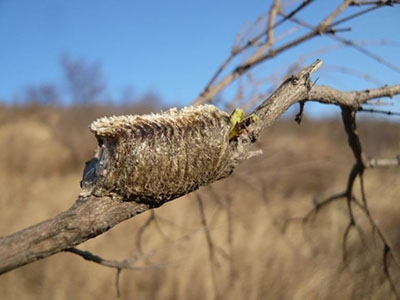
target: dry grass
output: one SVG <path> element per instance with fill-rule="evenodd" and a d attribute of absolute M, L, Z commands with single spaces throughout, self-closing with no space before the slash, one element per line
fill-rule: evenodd
<path fill-rule="evenodd" d="M 389 286 L 383 275 L 381 245 L 362 215 L 356 211 L 358 221 L 364 232 L 364 242 L 355 231 L 351 231 L 347 249 L 347 266 L 342 263 L 342 236 L 347 223 L 347 212 L 343 200 L 331 204 L 322 210 L 308 224 L 292 223 L 286 232 L 282 231 L 286 218 L 304 215 L 312 206 L 312 199 L 343 190 L 352 159 L 341 124 L 335 121 L 317 123 L 305 120 L 303 126 L 298 126 L 292 121 L 282 121 L 271 129 L 257 146 L 263 149 L 264 155 L 253 159 L 240 166 L 233 176 L 197 192 L 203 202 L 211 236 L 215 245 L 213 259 L 211 264 L 195 193 L 156 209 L 157 223 L 153 223 L 144 231 L 138 248 L 137 239 L 142 226 L 150 216 L 149 212 L 131 219 L 103 235 L 80 246 L 109 259 L 121 259 L 134 256 L 141 256 L 138 266 L 150 264 L 155 267 L 147 270 L 122 272 L 120 279 L 121 299 L 212 299 L 219 295 L 221 299 L 393 299 Z M 3 146 L 0 152 L 0 198 L 1 208 L 0 235 L 5 235 L 54 215 L 70 206 L 79 192 L 79 182 L 85 159 L 89 159 L 95 146 L 95 140 L 86 128 L 90 121 L 105 112 L 100 109 L 37 110 L 0 108 L 0 142 Z M 0 276 L 0 299 L 116 299 L 115 271 L 83 260 L 69 253 L 62 253 Z M 400 214 L 400 178 L 398 169 L 386 170 L 369 170 L 366 175 L 367 196 L 373 215 L 396 246 L 400 250 L 399 218 Z M 361 133 L 368 155 L 393 156 L 399 152 L 400 131 L 398 125 L 371 122 L 361 124 Z M 398 284 L 400 278 L 398 269 L 392 266 L 391 271 Z"/>

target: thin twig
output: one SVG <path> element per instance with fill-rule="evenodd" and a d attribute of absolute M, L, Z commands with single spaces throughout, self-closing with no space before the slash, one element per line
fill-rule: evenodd
<path fill-rule="evenodd" d="M 267 31 L 267 39 L 265 44 L 269 46 L 268 47 L 274 43 L 274 27 L 276 16 L 277 16 L 280 9 L 281 9 L 281 5 L 280 0 L 274 0 L 269 11 L 269 14 L 267 28 L 266 33 Z"/>
<path fill-rule="evenodd" d="M 390 116 L 400 116 L 400 112 L 395 112 L 387 110 L 381 110 L 369 108 L 365 108 L 360 106 L 358 109 L 358 112 L 372 113 L 375 114 L 382 114 Z"/>
<path fill-rule="evenodd" d="M 358 17 L 364 14 L 366 14 L 374 10 L 379 8 L 379 6 L 374 6 L 361 11 L 355 13 L 338 20 L 337 21 L 332 23 L 331 26 L 332 27 L 334 27 L 348 21 Z"/>
<path fill-rule="evenodd" d="M 154 221 L 155 217 L 154 211 L 151 211 L 149 216 L 143 225 L 139 228 L 136 239 L 136 245 L 138 250 L 140 254 L 144 254 L 144 252 L 142 246 L 142 238 L 145 232 Z"/>
<path fill-rule="evenodd" d="M 120 276 L 122 271 L 123 270 L 118 268 L 116 274 L 115 289 L 116 287 L 117 298 L 121 297 L 120 296 L 120 283 L 119 285 Z"/>
<path fill-rule="evenodd" d="M 209 101 L 220 91 L 237 78 L 250 69 L 269 59 L 270 59 L 287 50 L 324 33 L 331 34 L 335 32 L 330 26 L 332 21 L 347 7 L 350 1 L 346 0 L 341 4 L 332 12 L 318 25 L 311 30 L 311 32 L 305 34 L 274 49 L 270 47 L 263 48 L 263 51 L 257 51 L 249 58 L 241 64 L 236 67 L 233 71 L 217 82 L 216 81 L 223 69 L 225 69 L 234 56 L 232 54 L 223 64 L 212 78 L 212 79 L 198 98 L 193 101 L 194 105 L 197 105 L 205 103 Z M 248 45 L 236 51 L 235 55 L 245 50 L 254 43 L 249 43 Z M 306 6 L 305 4 L 302 9 Z"/>
<path fill-rule="evenodd" d="M 316 200 L 318 199 L 313 198 L 313 208 L 307 212 L 304 216 L 300 217 L 294 217 L 286 219 L 283 225 L 282 230 L 284 234 L 287 230 L 290 224 L 294 222 L 299 222 L 303 224 L 307 223 L 311 218 L 313 216 L 317 215 L 318 212 L 329 204 L 341 199 L 345 198 L 346 194 L 346 192 L 342 192 L 330 196 L 320 201 Z"/>
<path fill-rule="evenodd" d="M 383 1 L 385 0 L 369 1 L 357 1 L 353 0 L 350 4 L 352 6 L 372 5 L 381 6 L 387 5 L 388 6 L 394 6 L 392 5 L 397 4 L 400 2 L 397 0 L 389 0 Z"/>
<path fill-rule="evenodd" d="M 232 212 L 232 201 L 231 194 L 227 192 L 226 197 L 226 204 L 227 224 L 227 239 L 229 250 L 229 278 L 230 286 L 232 286 L 234 278 L 234 271 L 233 240 L 233 222 L 232 217 L 233 219 Z"/>
<path fill-rule="evenodd" d="M 205 235 L 206 240 L 208 249 L 210 266 L 211 270 L 211 278 L 213 286 L 214 294 L 215 298 L 218 299 L 219 297 L 218 287 L 217 283 L 215 265 L 215 251 L 214 244 L 211 237 L 208 226 L 207 227 L 207 222 L 204 209 L 203 202 L 199 193 L 197 193 L 196 196 L 197 203 L 198 203 L 201 220 L 203 231 Z"/>
<path fill-rule="evenodd" d="M 63 250 L 67 252 L 73 253 L 87 260 L 101 265 L 119 270 L 119 269 L 130 270 L 145 270 L 164 267 L 169 264 L 155 264 L 144 266 L 134 266 L 135 263 L 141 259 L 144 259 L 144 257 L 134 257 L 120 261 L 115 260 L 111 260 L 105 259 L 88 251 L 81 250 L 75 247 L 70 248 Z"/>
<path fill-rule="evenodd" d="M 361 53 L 374 60 L 375 60 L 389 68 L 399 73 L 400 73 L 400 68 L 396 65 L 387 60 L 380 56 L 368 50 L 351 40 L 343 38 L 333 34 L 329 34 L 331 35 L 326 35 L 330 38 L 338 41 L 344 45 L 351 47 Z M 316 27 L 307 23 L 296 18 L 293 17 L 289 19 L 291 20 L 295 23 L 311 30 L 312 30 Z"/>

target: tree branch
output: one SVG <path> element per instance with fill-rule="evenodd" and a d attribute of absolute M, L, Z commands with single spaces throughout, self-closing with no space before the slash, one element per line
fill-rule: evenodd
<path fill-rule="evenodd" d="M 175 198 L 162 201 L 158 200 L 142 202 L 137 198 L 126 199 L 122 196 L 106 193 L 102 195 L 98 190 L 93 194 L 84 189 L 72 207 L 52 218 L 8 236 L 0 238 L 0 274 L 1 274 L 75 246 L 99 235 L 105 232 L 121 222 Z M 319 60 L 284 81 L 276 91 L 255 109 L 253 113 L 258 119 L 250 124 L 238 138 L 230 143 L 232 153 L 230 159 L 240 161 L 251 156 L 250 147 L 263 131 L 270 126 L 294 103 L 309 100 L 349 107 L 354 110 L 362 103 L 370 99 L 386 96 L 392 96 L 400 93 L 400 85 L 394 86 L 386 86 L 378 89 L 352 92 L 341 92 L 328 87 L 313 86 L 310 75 L 321 66 L 322 62 Z"/>
<path fill-rule="evenodd" d="M 253 45 L 253 43 L 249 43 L 244 46 L 233 53 L 231 55 L 218 70 L 199 97 L 193 101 L 195 105 L 197 105 L 205 103 L 209 101 L 224 88 L 248 70 L 279 54 L 308 40 L 310 40 L 325 33 L 330 35 L 336 31 L 331 26 L 331 24 L 337 16 L 345 10 L 351 2 L 350 0 L 345 0 L 320 23 L 317 26 L 313 27 L 311 31 L 274 49 L 268 42 L 272 41 L 272 39 L 267 40 L 267 43 L 264 45 L 250 57 L 245 61 L 237 66 L 234 70 L 223 78 L 216 82 L 217 77 L 221 74 L 222 71 L 233 58 L 238 53 L 245 50 L 249 47 Z M 256 37 L 256 41 L 266 34 L 272 31 L 267 29 L 267 31 Z M 304 5 L 300 6 L 299 10 L 304 9 L 311 1 L 305 1 Z M 295 10 L 294 12 L 288 15 L 293 15 L 299 11 Z M 275 26 L 281 23 L 278 21 Z M 286 16 L 284 20 L 288 19 Z"/>
<path fill-rule="evenodd" d="M 122 270 L 126 269 L 131 270 L 142 270 L 158 268 L 165 266 L 167 264 L 155 264 L 143 266 L 134 266 L 134 264 L 141 259 L 143 259 L 146 257 L 134 257 L 129 259 L 125 259 L 121 261 L 105 259 L 88 251 L 81 250 L 74 247 L 72 247 L 65 250 L 66 251 L 77 255 L 81 257 L 86 260 L 111 268 L 117 269 L 118 270 Z"/>
<path fill-rule="evenodd" d="M 394 95 L 398 95 L 400 92 L 400 84 L 398 85 L 389 86 L 387 85 L 373 89 L 368 89 L 361 91 L 343 92 L 327 86 L 314 86 L 310 91 L 308 100 L 315 101 L 326 104 L 331 104 L 349 107 L 356 109 L 362 104 L 370 100 L 379 98 L 384 97 L 388 97 L 392 98 Z"/>
<path fill-rule="evenodd" d="M 82 243 L 91 238 L 98 236 L 123 221 L 149 209 L 149 205 L 132 202 L 119 202 L 107 197 L 96 197 L 91 195 L 86 197 L 79 197 L 73 206 L 69 209 L 52 218 L 15 233 L 9 236 L 0 238 L 0 274 L 4 273 L 27 264 L 54 254 Z"/>
<path fill-rule="evenodd" d="M 75 246 L 101 234 L 110 229 L 119 223 L 140 213 L 155 207 L 150 201 L 143 203 L 135 202 L 136 199 L 124 199 L 115 195 L 111 198 L 109 194 L 95 196 L 84 189 L 73 206 L 55 217 L 28 228 L 15 233 L 9 236 L 0 238 L 0 274 L 4 273 L 24 265 L 46 257 Z M 316 69 L 316 65 L 320 66 L 321 62 L 319 61 L 285 81 L 270 98 L 265 101 L 268 105 L 262 104 L 257 111 L 261 118 L 268 116 L 265 112 L 268 106 L 282 113 L 289 107 L 278 103 L 294 103 L 299 96 L 307 93 L 311 73 Z M 249 146 L 236 148 L 237 155 L 231 157 L 234 159 L 246 157 Z M 259 133 L 273 123 L 268 120 L 262 120 L 257 124 Z"/>

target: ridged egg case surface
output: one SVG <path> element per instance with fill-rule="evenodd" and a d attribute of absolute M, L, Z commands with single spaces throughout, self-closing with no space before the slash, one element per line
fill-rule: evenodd
<path fill-rule="evenodd" d="M 217 180 L 228 176 L 233 171 L 234 165 L 230 156 L 229 141 L 228 137 L 230 128 L 229 115 L 225 112 L 212 105 L 204 105 L 195 107 L 186 107 L 180 110 L 175 108 L 158 114 L 118 116 L 100 118 L 90 125 L 90 129 L 97 137 L 100 148 L 97 185 L 103 190 L 111 191 L 131 200 L 144 200 L 162 202 L 178 197 Z"/>

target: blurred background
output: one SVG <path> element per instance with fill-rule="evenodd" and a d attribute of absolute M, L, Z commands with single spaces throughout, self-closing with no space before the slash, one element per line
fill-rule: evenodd
<path fill-rule="evenodd" d="M 104 115 L 150 113 L 173 106 L 189 105 L 199 97 L 217 70 L 235 49 L 266 30 L 272 1 L 204 1 L 193 3 L 182 1 L 18 1 L 0 0 L 0 146 L 0 236 L 4 236 L 55 215 L 71 206 L 80 190 L 79 185 L 85 161 L 92 157 L 97 142 L 87 127 L 93 120 Z M 122 272 L 118 280 L 120 299 L 396 299 L 384 274 L 382 245 L 363 214 L 355 209 L 359 231 L 352 229 L 343 252 L 343 235 L 349 220 L 344 199 L 331 203 L 307 222 L 293 221 L 287 226 L 287 219 L 305 216 L 314 206 L 314 202 L 344 190 L 353 160 L 341 122 L 339 109 L 331 106 L 307 103 L 303 122 L 300 127 L 292 121 L 299 108 L 292 109 L 262 137 L 256 147 L 265 153 L 246 162 L 229 178 L 125 222 L 108 232 L 79 246 L 106 258 L 118 260 L 136 257 L 138 270 Z M 400 5 L 382 7 L 341 23 L 336 33 L 344 42 L 323 34 L 280 53 L 234 81 L 212 98 L 214 104 L 230 112 L 237 105 L 250 110 L 281 83 L 284 77 L 319 58 L 325 62 L 314 78 L 324 84 L 343 90 L 357 90 L 399 83 L 400 75 Z M 0 299 L 117 299 L 116 271 L 85 261 L 70 253 L 61 253 L 0 276 Z M 399 169 L 367 170 L 365 177 L 366 195 L 372 215 L 394 247 L 393 251 L 400 250 Z M 395 113 L 400 111 L 398 97 L 371 102 L 374 108 L 393 113 L 362 115 L 358 124 L 364 149 L 369 157 L 394 157 L 399 154 L 400 142 L 399 118 Z M 311 1 L 310 5 L 299 11 L 296 18 L 314 26 L 331 13 L 342 1 Z M 272 48 L 277 49 L 311 30 L 292 21 L 288 21 L 276 28 Z M 259 50 L 256 46 L 234 57 L 217 78 L 222 78 Z M 288 14 L 304 1 L 282 1 L 281 9 Z M 399 268 L 389 258 L 389 271 L 395 283 L 400 281 Z M 350 7 L 340 15 L 339 20 L 368 8 L 368 6 Z"/>

